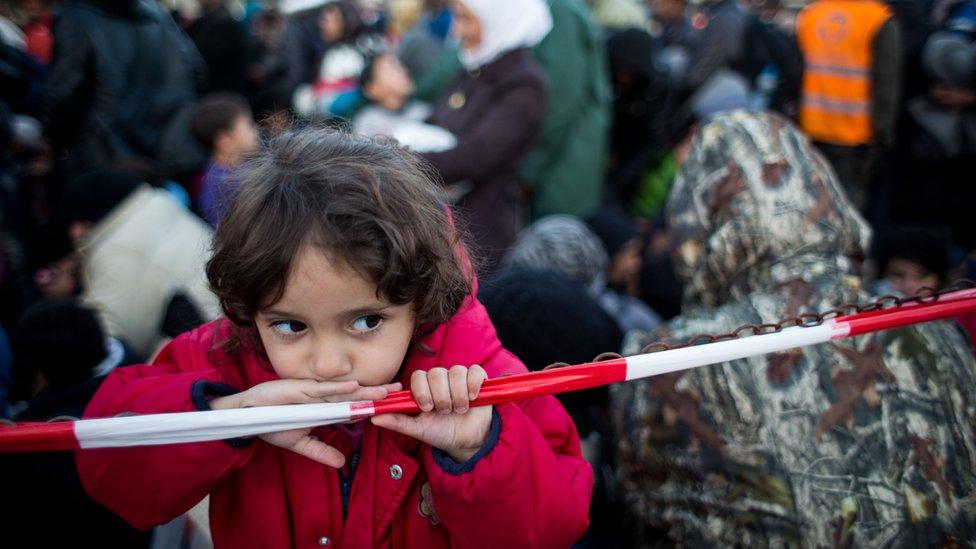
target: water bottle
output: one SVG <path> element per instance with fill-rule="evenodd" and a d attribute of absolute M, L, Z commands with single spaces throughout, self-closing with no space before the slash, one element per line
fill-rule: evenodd
<path fill-rule="evenodd" d="M 779 84 L 779 73 L 777 67 L 772 64 L 767 64 L 758 76 L 756 80 L 755 89 L 752 100 L 752 108 L 756 110 L 764 110 L 768 108 L 770 104 L 772 96 Z"/>

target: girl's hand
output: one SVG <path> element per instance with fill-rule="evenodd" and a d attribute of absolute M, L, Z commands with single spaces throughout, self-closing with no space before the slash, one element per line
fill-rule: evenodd
<path fill-rule="evenodd" d="M 389 393 L 402 389 L 401 383 L 393 383 L 380 386 L 367 387 L 361 386 L 355 381 L 344 381 L 338 382 L 289 379 L 284 379 L 262 383 L 240 393 L 214 399 L 209 403 L 213 410 L 259 406 L 353 401 L 358 400 L 379 400 L 385 398 Z M 344 465 L 345 458 L 341 452 L 312 436 L 310 428 L 276 432 L 259 435 L 262 439 L 269 443 L 292 451 L 328 466 L 339 468 Z"/>
<path fill-rule="evenodd" d="M 402 414 L 382 414 L 372 418 L 372 424 L 401 433 L 426 443 L 445 452 L 457 462 L 467 461 L 483 446 L 491 424 L 492 406 L 477 407 L 469 410 L 469 401 L 476 398 L 487 375 L 484 369 L 477 365 L 469 367 L 455 366 L 449 370 L 442 368 L 414 372 L 411 378 L 411 392 L 423 412 L 415 417 Z"/>

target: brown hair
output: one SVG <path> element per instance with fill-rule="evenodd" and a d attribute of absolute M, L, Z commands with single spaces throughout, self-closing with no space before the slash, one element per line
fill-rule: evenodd
<path fill-rule="evenodd" d="M 273 138 L 241 169 L 244 176 L 226 215 L 215 232 L 213 255 L 207 266 L 207 278 L 227 317 L 239 328 L 227 349 L 241 342 L 259 342 L 253 322 L 255 313 L 281 299 L 293 259 L 306 242 L 341 260 L 377 286 L 377 296 L 397 305 L 412 304 L 417 324 L 417 335 L 424 335 L 452 317 L 471 290 L 471 267 L 465 263 L 464 251 L 431 175 L 416 157 L 398 147 L 329 130 L 307 129 L 287 132 Z"/>
<path fill-rule="evenodd" d="M 212 152 L 219 134 L 230 131 L 233 127 L 236 120 L 241 116 L 251 117 L 252 113 L 249 105 L 244 97 L 234 93 L 218 92 L 203 97 L 195 107 L 190 122 L 190 132 L 202 145 Z"/>

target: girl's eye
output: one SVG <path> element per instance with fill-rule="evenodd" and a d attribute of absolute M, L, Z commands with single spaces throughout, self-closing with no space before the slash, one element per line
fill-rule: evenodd
<path fill-rule="evenodd" d="M 271 324 L 272 329 L 276 331 L 280 335 L 287 337 L 297 335 L 307 329 L 307 326 L 302 322 L 290 320 L 284 320 L 280 321 L 276 321 Z"/>
<path fill-rule="evenodd" d="M 370 332 L 378 328 L 382 323 L 383 319 L 382 315 L 374 314 L 360 316 L 355 319 L 352 324 L 353 329 L 360 332 Z"/>

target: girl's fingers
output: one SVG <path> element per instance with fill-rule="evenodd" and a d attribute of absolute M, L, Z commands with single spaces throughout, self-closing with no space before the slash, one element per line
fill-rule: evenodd
<path fill-rule="evenodd" d="M 448 381 L 453 410 L 458 413 L 463 413 L 467 411 L 469 403 L 469 391 L 467 385 L 467 379 L 469 375 L 468 367 L 460 366 L 454 366 L 448 372 Z"/>
<path fill-rule="evenodd" d="M 472 400 L 476 398 L 480 392 L 481 386 L 487 378 L 487 372 L 479 365 L 472 365 L 467 371 L 467 379 L 466 377 L 468 398 Z"/>
<path fill-rule="evenodd" d="M 239 402 L 241 407 L 315 403 L 320 403 L 328 396 L 347 393 L 356 390 L 358 383 L 354 381 L 336 382 L 318 382 L 311 380 L 276 380 L 257 385 L 239 394 Z"/>
<path fill-rule="evenodd" d="M 434 409 L 434 402 L 431 393 L 428 380 L 427 372 L 418 370 L 413 373 L 411 377 L 411 391 L 415 400 L 420 408 L 424 412 L 428 412 Z"/>
<path fill-rule="evenodd" d="M 370 387 L 362 387 L 356 391 L 350 394 L 345 396 L 345 400 L 382 400 L 388 395 L 389 391 L 383 386 L 374 386 Z"/>
<path fill-rule="evenodd" d="M 315 438 L 310 435 L 306 435 L 293 445 L 290 449 L 297 453 L 324 465 L 336 468 L 341 468 L 345 462 L 345 458 L 343 454 L 336 449 Z"/>
<path fill-rule="evenodd" d="M 386 398 L 390 392 L 398 391 L 402 389 L 402 383 L 391 383 L 378 386 L 360 386 L 356 384 L 352 391 L 337 393 L 322 398 L 322 400 L 331 401 L 379 400 Z M 357 382 L 341 382 L 344 383 L 355 383 Z M 329 383 L 327 382 L 318 382 L 321 383 Z"/>
<path fill-rule="evenodd" d="M 445 368 L 438 367 L 430 369 L 427 373 L 427 378 L 435 409 L 442 414 L 447 414 L 451 412 L 452 408 L 452 404 L 448 372 Z"/>
<path fill-rule="evenodd" d="M 347 395 L 358 390 L 361 387 L 357 381 L 343 381 L 339 382 L 327 381 L 315 381 L 310 380 L 301 382 L 297 389 L 312 402 L 320 401 L 326 397 L 340 395 Z"/>
<path fill-rule="evenodd" d="M 426 430 L 426 424 L 422 423 L 421 416 L 411 416 L 403 414 L 393 413 L 377 415 L 370 418 L 372 423 L 378 427 L 388 429 L 425 442 L 430 442 L 422 438 Z"/>

